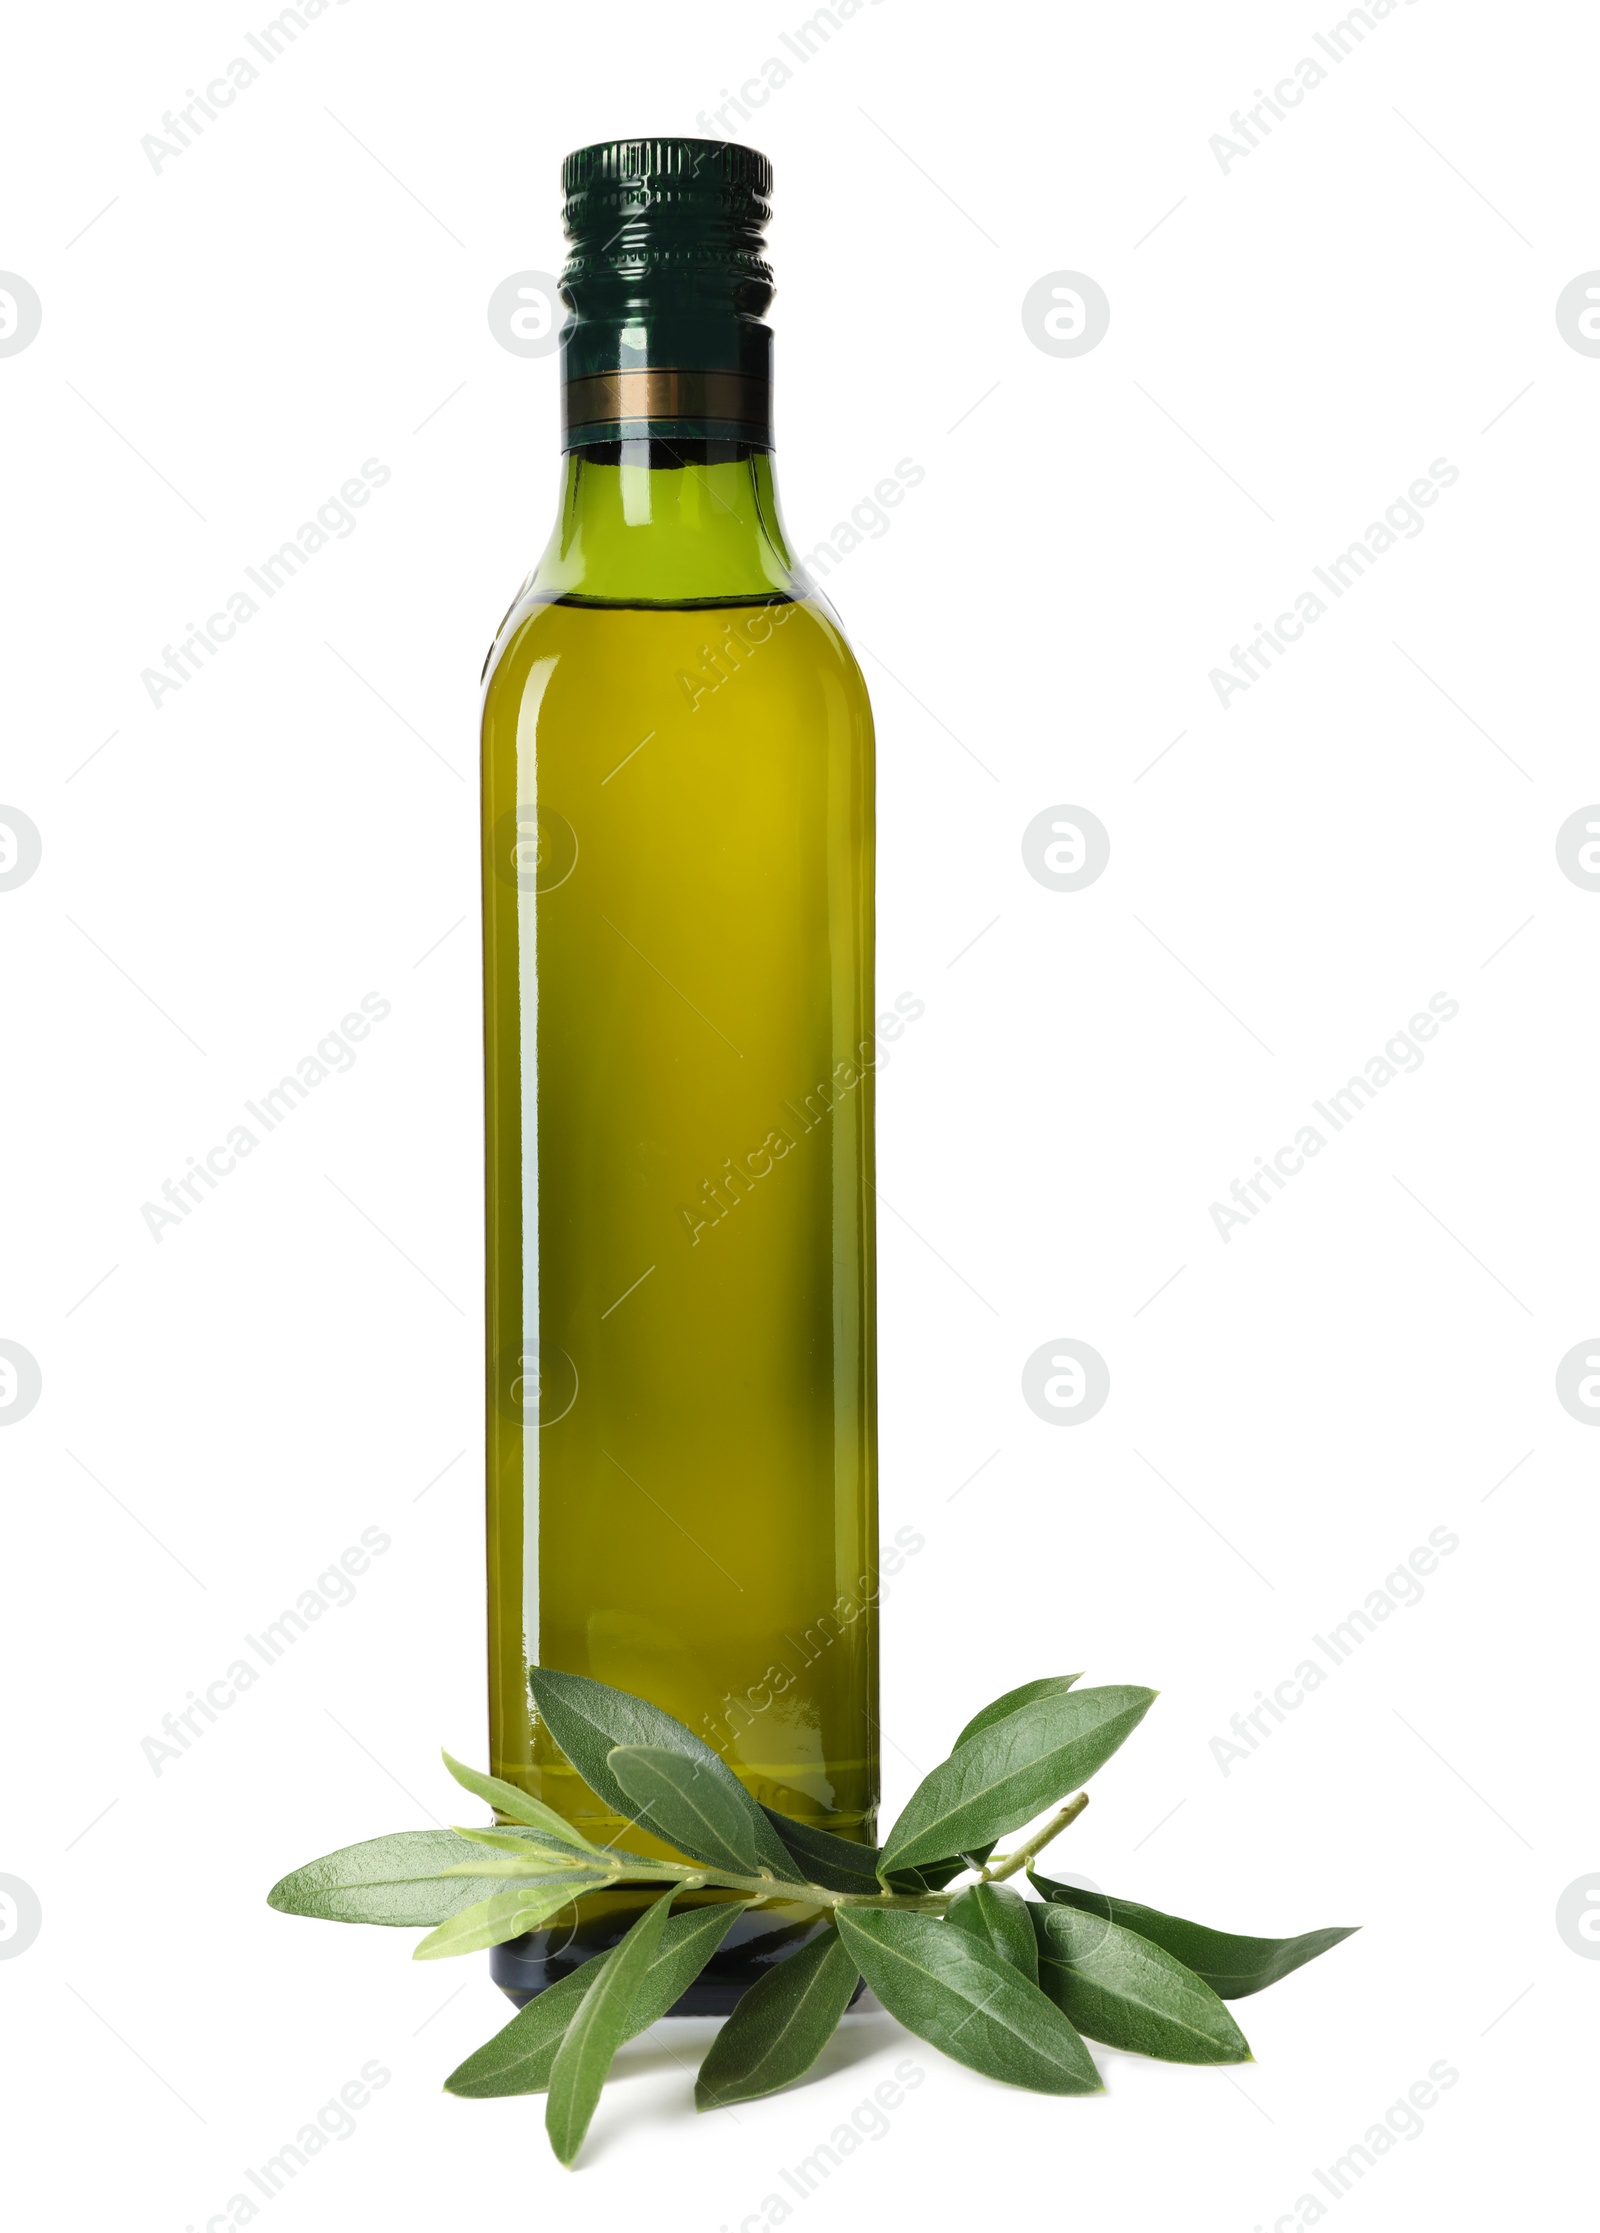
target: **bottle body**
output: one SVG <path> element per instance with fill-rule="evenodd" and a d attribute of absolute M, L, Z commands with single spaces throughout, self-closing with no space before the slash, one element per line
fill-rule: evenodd
<path fill-rule="evenodd" d="M 649 1840 L 603 1809 L 563 1761 L 530 1709 L 528 1663 L 581 1673 L 651 1699 L 713 1745 L 761 1802 L 852 1838 L 871 1840 L 877 1791 L 875 1373 L 873 1238 L 873 760 L 867 693 L 833 615 L 788 568 L 766 458 L 743 453 L 682 467 L 643 444 L 634 463 L 573 458 L 557 538 L 490 654 L 483 724 L 490 1694 L 492 1771 L 552 1804 L 592 1836 L 651 1850 Z M 803 1916 L 768 1917 L 790 1939 Z"/>

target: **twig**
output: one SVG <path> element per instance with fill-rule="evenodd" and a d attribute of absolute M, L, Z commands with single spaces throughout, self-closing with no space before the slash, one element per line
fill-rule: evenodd
<path fill-rule="evenodd" d="M 1033 1838 L 1015 1852 L 984 1868 L 978 1880 L 996 1882 L 1004 1880 L 1029 1864 L 1083 1812 L 1089 1802 L 1088 1793 L 1080 1792 L 1060 1809 Z"/>

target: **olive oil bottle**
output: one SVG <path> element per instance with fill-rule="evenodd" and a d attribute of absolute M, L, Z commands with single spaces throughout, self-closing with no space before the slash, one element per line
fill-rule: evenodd
<path fill-rule="evenodd" d="M 768 161 L 727 143 L 664 138 L 580 149 L 563 167 L 570 255 L 562 283 L 565 482 L 551 543 L 501 626 L 487 665 L 482 734 L 487 1173 L 487 1460 L 492 1770 L 551 1804 L 591 1835 L 659 1851 L 587 1793 L 533 1713 L 525 1672 L 532 1663 L 590 1676 L 653 1700 L 713 1745 L 761 1802 L 850 1838 L 871 1840 L 877 1791 L 873 1069 L 873 756 L 868 696 L 836 617 L 790 556 L 772 472 Z M 520 2000 L 612 1940 L 646 1897 L 622 1889 L 495 1953 L 494 1974 Z M 761 1910 L 742 1916 L 690 2004 L 720 2010 L 812 1923 L 807 1910 Z"/>

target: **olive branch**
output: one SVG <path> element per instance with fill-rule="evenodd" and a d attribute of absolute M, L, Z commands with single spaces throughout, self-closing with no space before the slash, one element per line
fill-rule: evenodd
<path fill-rule="evenodd" d="M 549 2142 L 564 2165 L 575 2161 L 618 2048 L 672 2009 L 749 1906 L 800 1910 L 795 1949 L 744 1994 L 700 2064 L 695 2101 L 701 2110 L 756 2098 L 794 2082 L 812 2066 L 864 1979 L 884 2008 L 915 2034 L 976 2071 L 1038 2092 L 1079 2095 L 1103 2088 L 1085 2039 L 1179 2063 L 1226 2064 L 1252 2059 L 1226 2003 L 1265 1988 L 1351 1934 L 1338 1926 L 1279 1940 L 1237 1936 L 1037 1874 L 1032 1865 L 1088 1806 L 1084 1784 L 1139 1726 L 1156 1693 L 1129 1686 L 1077 1689 L 1078 1676 L 1046 1677 L 1003 1694 L 966 1723 L 948 1758 L 921 1781 L 881 1849 L 762 1807 L 717 1754 L 661 1708 L 588 1678 L 536 1667 L 528 1675 L 535 1704 L 555 1743 L 600 1802 L 685 1858 L 661 1859 L 594 1842 L 537 1797 L 443 1755 L 455 1781 L 496 1810 L 496 1826 L 405 1832 L 347 1847 L 286 1875 L 268 1896 L 280 1911 L 348 1922 L 429 1928 L 413 1958 L 466 1955 L 541 1928 L 582 1897 L 623 1887 L 654 1894 L 620 1940 L 545 1989 L 445 2080 L 447 2091 L 474 2098 L 546 2092 Z M 995 1846 L 1049 1810 L 1048 1819 L 1006 1854 Z M 680 1894 L 727 1894 L 671 1913 Z M 1008 1880 L 1024 1873 L 1037 1899 L 1025 1899 Z"/>

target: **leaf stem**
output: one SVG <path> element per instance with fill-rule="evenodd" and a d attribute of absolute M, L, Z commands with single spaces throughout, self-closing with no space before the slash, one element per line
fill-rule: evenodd
<path fill-rule="evenodd" d="M 712 1866 L 651 1860 L 609 1849 L 613 1865 L 603 1889 L 629 1881 L 675 1882 L 682 1889 L 716 1888 L 736 1891 L 758 1900 L 782 1900 L 815 1907 L 885 1909 L 942 1916 L 956 1896 L 956 1890 L 922 1893 L 879 1892 L 870 1894 L 838 1891 L 820 1885 L 780 1879 L 767 1872 L 752 1877 Z M 992 1861 L 978 1873 L 978 1882 L 1001 1882 L 1024 1869 L 1084 1811 L 1089 1795 L 1082 1791 L 1068 1801 L 1038 1832 L 1016 1851 Z"/>
<path fill-rule="evenodd" d="M 1006 1879 L 1028 1865 L 1081 1814 L 1089 1802 L 1089 1794 L 1082 1791 L 1070 1800 L 1022 1847 L 981 1870 L 979 1881 L 997 1882 Z"/>
<path fill-rule="evenodd" d="M 707 1865 L 694 1868 L 664 1861 L 636 1860 L 630 1854 L 625 1865 L 612 1870 L 609 1885 L 635 1881 L 675 1881 L 684 1889 L 707 1887 L 737 1891 L 758 1900 L 782 1900 L 809 1906 L 891 1908 L 942 1915 L 952 1894 L 845 1893 L 812 1883 L 779 1879 L 766 1873 L 753 1877 Z"/>

